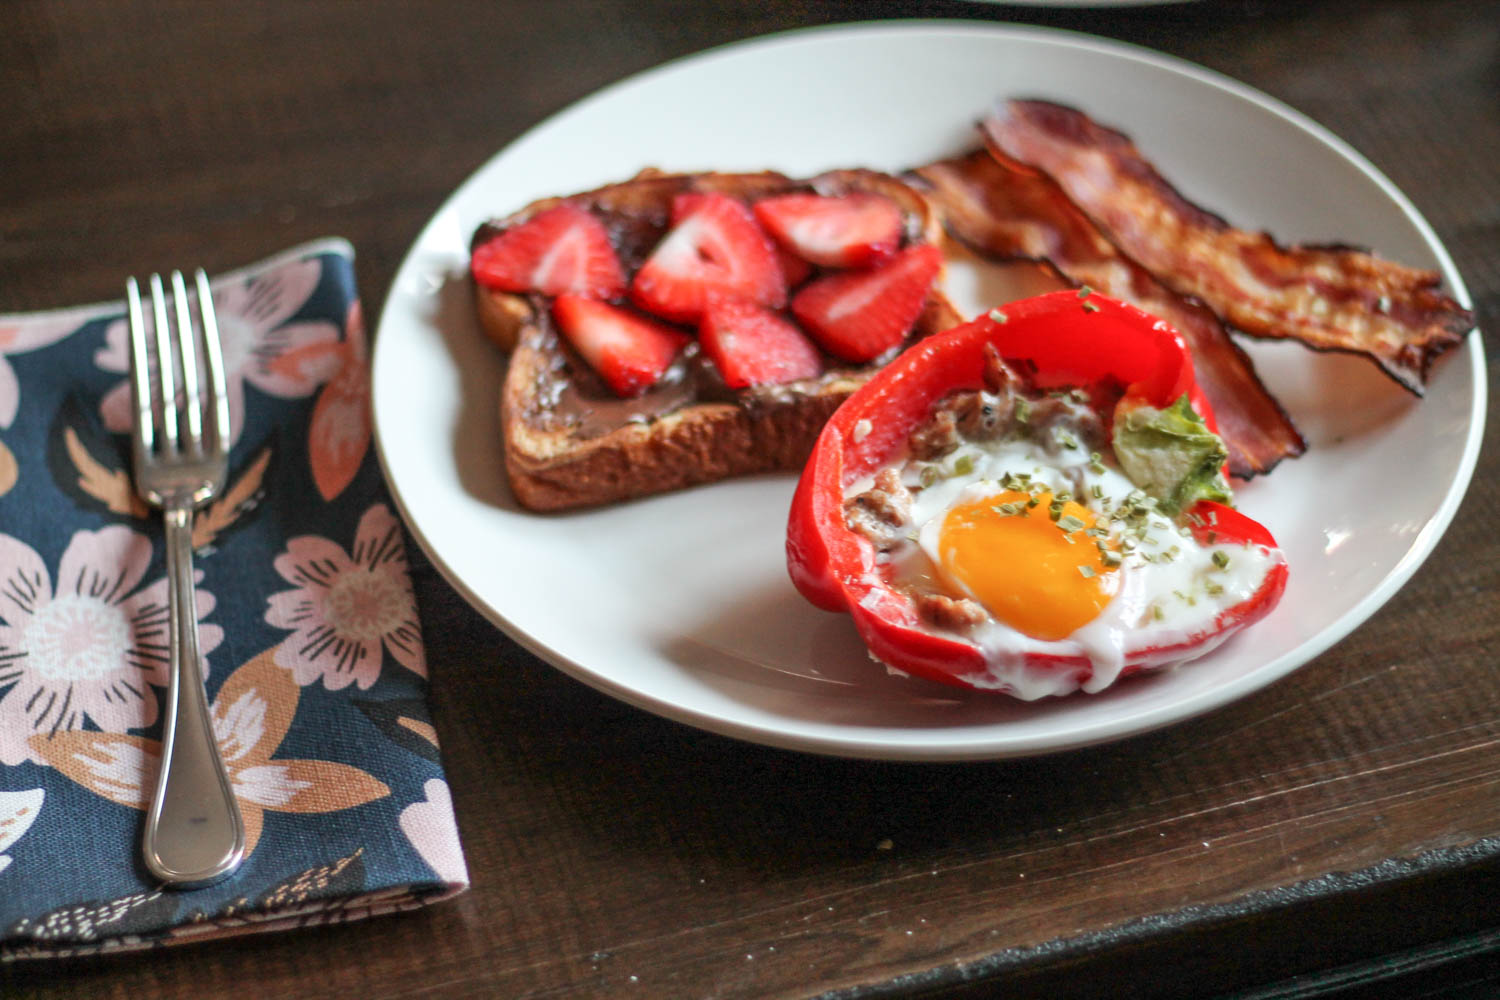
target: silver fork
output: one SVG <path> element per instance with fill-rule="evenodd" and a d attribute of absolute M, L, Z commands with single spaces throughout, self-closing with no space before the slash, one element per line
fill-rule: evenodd
<path fill-rule="evenodd" d="M 220 341 L 207 276 L 200 268 L 195 275 L 204 364 L 200 370 L 197 338 L 185 283 L 180 271 L 171 273 L 176 341 L 161 278 L 154 273 L 149 279 L 154 337 L 149 337 L 139 288 L 134 278 L 127 279 L 134 412 L 133 454 L 136 492 L 163 511 L 169 588 L 170 676 L 165 714 L 161 769 L 143 837 L 144 862 L 152 875 L 168 886 L 186 888 L 213 883 L 235 872 L 244 855 L 244 825 L 214 735 L 203 678 L 196 614 L 191 540 L 192 512 L 222 489 L 226 476 L 229 415 Z M 152 347 L 157 359 L 153 381 Z"/>

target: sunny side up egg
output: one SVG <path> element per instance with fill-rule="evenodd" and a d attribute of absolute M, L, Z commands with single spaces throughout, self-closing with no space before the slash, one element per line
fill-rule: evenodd
<path fill-rule="evenodd" d="M 1199 544 L 1188 529 L 1167 516 L 1114 465 L 1080 446 L 1066 428 L 1024 437 L 961 442 L 956 449 L 936 460 L 904 459 L 895 469 L 903 484 L 913 491 L 908 532 L 876 559 L 892 587 L 971 600 L 984 609 L 984 618 L 965 627 L 966 637 L 983 651 L 987 671 L 963 679 L 974 687 L 1004 690 L 1026 701 L 1081 689 L 1095 693 L 1115 683 L 1131 654 L 1172 647 L 1215 631 L 1218 615 L 1253 596 L 1282 557 L 1278 551 L 1251 545 Z M 1087 657 L 1094 669 L 1080 685 L 1073 672 L 1037 669 L 1033 654 Z M 869 480 L 849 487 L 850 496 L 869 486 Z"/>

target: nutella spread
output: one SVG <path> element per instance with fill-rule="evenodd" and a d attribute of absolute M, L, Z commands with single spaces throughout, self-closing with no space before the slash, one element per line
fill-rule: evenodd
<path fill-rule="evenodd" d="M 600 437 L 630 422 L 647 423 L 691 405 L 708 402 L 730 403 L 752 411 L 760 406 L 785 402 L 794 397 L 815 395 L 835 383 L 855 378 L 871 369 L 840 367 L 830 357 L 823 373 L 815 379 L 736 390 L 725 386 L 716 369 L 701 353 L 697 344 L 690 344 L 655 385 L 639 396 L 619 398 L 557 334 L 545 312 L 539 311 L 535 345 L 549 363 L 537 367 L 527 420 L 540 429 L 566 431 L 582 441 Z"/>

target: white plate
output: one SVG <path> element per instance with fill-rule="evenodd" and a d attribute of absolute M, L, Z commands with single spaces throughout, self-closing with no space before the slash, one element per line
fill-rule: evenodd
<path fill-rule="evenodd" d="M 804 31 L 737 44 L 669 64 L 611 86 L 532 129 L 480 169 L 439 209 L 400 267 L 379 325 L 374 360 L 375 420 L 382 462 L 407 522 L 434 562 L 475 607 L 549 663 L 613 696 L 672 719 L 746 740 L 836 755 L 918 760 L 998 758 L 1043 753 L 1115 739 L 1186 719 L 1259 689 L 1320 654 L 1375 612 L 1414 572 L 1448 525 L 1473 470 L 1484 420 L 1484 359 L 1477 335 L 1438 365 L 1427 399 L 1418 403 L 1361 359 L 1314 353 L 1289 344 L 1251 344 L 1257 366 L 1311 441 L 1309 454 L 1242 488 L 1240 506 L 1274 530 L 1290 556 L 1290 589 L 1272 616 L 1200 662 L 1096 695 L 1030 705 L 891 676 L 869 661 L 847 618 L 810 608 L 789 585 L 783 563 L 783 530 L 793 476 L 752 478 L 582 513 L 541 517 L 517 508 L 504 481 L 496 404 L 503 364 L 477 333 L 465 274 L 467 241 L 479 222 L 541 196 L 586 189 L 652 165 L 680 170 L 776 168 L 797 175 L 849 164 L 896 170 L 969 148 L 976 119 L 1001 95 L 1044 96 L 1073 104 L 1129 132 L 1186 194 L 1247 227 L 1266 227 L 1285 239 L 1352 241 L 1408 263 L 1439 268 L 1459 299 L 1468 300 L 1447 253 L 1401 192 L 1346 145 L 1302 116 L 1241 84 L 1148 51 L 1063 32 L 955 22 L 896 22 Z M 493 683 L 508 683 L 498 662 Z"/>

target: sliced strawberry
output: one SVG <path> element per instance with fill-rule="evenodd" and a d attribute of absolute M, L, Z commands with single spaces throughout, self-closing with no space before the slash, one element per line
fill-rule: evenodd
<path fill-rule="evenodd" d="M 777 245 L 776 250 L 778 260 L 782 269 L 786 286 L 789 290 L 795 288 L 812 275 L 813 267 L 810 263 L 781 245 Z"/>
<path fill-rule="evenodd" d="M 871 361 L 900 344 L 917 320 L 942 264 L 942 253 L 933 244 L 918 244 L 901 251 L 877 268 L 860 271 L 842 271 L 813 280 L 794 297 L 791 307 L 794 315 L 825 350 L 841 359 L 861 363 Z"/>
<path fill-rule="evenodd" d="M 567 339 L 618 395 L 625 397 L 637 395 L 656 383 L 682 348 L 692 340 L 686 334 L 617 306 L 574 295 L 559 295 L 552 304 L 553 317 Z"/>
<path fill-rule="evenodd" d="M 823 370 L 819 350 L 797 327 L 776 313 L 742 299 L 711 296 L 699 327 L 699 338 L 703 351 L 713 361 L 729 388 L 777 384 L 815 376 Z"/>
<path fill-rule="evenodd" d="M 838 196 L 797 193 L 768 198 L 756 203 L 753 213 L 769 233 L 785 246 L 804 259 L 819 266 L 840 268 L 870 265 L 894 253 L 900 245 L 904 224 L 900 208 L 886 196 L 870 192 L 852 192 Z"/>
<path fill-rule="evenodd" d="M 487 288 L 515 292 L 537 292 L 547 295 L 571 294 L 604 299 L 619 297 L 625 290 L 625 275 L 603 223 L 585 209 L 570 202 L 562 202 L 511 228 L 475 248 L 470 264 L 476 281 Z"/>
<path fill-rule="evenodd" d="M 673 226 L 636 274 L 630 289 L 633 300 L 648 311 L 671 321 L 696 322 L 701 316 L 709 293 L 740 297 L 777 309 L 786 303 L 786 283 L 773 243 L 759 226 L 747 205 L 722 194 L 693 192 L 678 195 L 673 202 Z"/>

